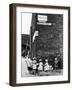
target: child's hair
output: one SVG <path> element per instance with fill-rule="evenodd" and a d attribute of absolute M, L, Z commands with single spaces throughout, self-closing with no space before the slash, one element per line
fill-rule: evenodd
<path fill-rule="evenodd" d="M 45 62 L 48 62 L 48 59 L 45 59 Z"/>
<path fill-rule="evenodd" d="M 42 59 L 39 59 L 39 62 L 42 62 Z"/>

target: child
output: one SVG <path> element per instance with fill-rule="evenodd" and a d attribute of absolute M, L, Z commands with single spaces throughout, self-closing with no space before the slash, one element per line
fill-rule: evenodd
<path fill-rule="evenodd" d="M 36 57 L 34 57 L 33 60 L 33 66 L 32 64 L 33 68 L 32 66 L 33 70 L 33 74 L 35 75 L 36 74 L 37 64 Z"/>
<path fill-rule="evenodd" d="M 46 72 L 54 69 L 53 68 L 51 65 L 49 65 L 47 58 L 45 61 L 44 71 Z"/>
<path fill-rule="evenodd" d="M 43 63 L 41 58 L 39 61 L 39 64 L 38 71 L 43 71 Z"/>
<path fill-rule="evenodd" d="M 49 66 L 47 58 L 45 61 L 44 70 L 45 71 L 47 72 L 49 70 Z"/>

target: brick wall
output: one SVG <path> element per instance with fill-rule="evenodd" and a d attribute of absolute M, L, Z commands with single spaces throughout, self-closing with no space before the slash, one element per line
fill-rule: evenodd
<path fill-rule="evenodd" d="M 33 20 L 32 27 L 32 32 L 33 32 L 36 30 L 40 31 L 39 32 L 39 36 L 37 37 L 36 38 L 35 45 L 32 45 L 32 48 L 33 46 L 35 50 L 32 51 L 35 52 L 36 56 L 46 56 L 50 54 L 54 54 L 58 53 L 62 55 L 63 53 L 62 46 L 63 48 L 63 15 L 53 14 L 46 14 L 48 18 L 47 24 L 49 22 L 53 23 L 52 24 L 51 26 L 45 25 L 38 25 L 37 22 L 37 14 L 34 14 L 33 17 L 32 22 Z M 32 35 L 33 37 L 33 33 L 32 33 L 31 37 Z"/>

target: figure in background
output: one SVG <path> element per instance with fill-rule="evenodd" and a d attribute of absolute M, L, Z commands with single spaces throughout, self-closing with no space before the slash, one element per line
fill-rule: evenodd
<path fill-rule="evenodd" d="M 55 70 L 58 69 L 58 60 L 56 56 L 54 63 Z"/>
<path fill-rule="evenodd" d="M 29 56 L 29 50 L 27 56 L 25 56 L 25 60 L 27 64 L 27 67 L 30 73 L 32 70 L 32 61 Z"/>
<path fill-rule="evenodd" d="M 22 65 L 22 71 L 21 75 L 24 76 L 29 76 L 29 75 L 32 70 L 32 61 L 29 57 L 29 54 L 28 54 L 24 57 L 22 57 L 22 63 L 21 61 Z"/>

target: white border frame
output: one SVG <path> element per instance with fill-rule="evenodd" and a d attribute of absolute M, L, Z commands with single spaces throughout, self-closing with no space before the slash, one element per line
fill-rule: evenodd
<path fill-rule="evenodd" d="M 46 82 L 61 81 L 67 81 L 68 79 L 68 10 L 62 9 L 58 9 L 44 8 L 34 8 L 28 7 L 30 8 L 26 7 L 17 7 L 16 10 L 16 29 L 17 27 L 16 32 L 16 44 L 17 42 L 16 47 L 16 83 L 34 83 L 38 82 L 36 83 L 41 82 Z M 21 77 L 21 12 L 25 12 L 36 13 L 46 13 L 50 14 L 48 13 L 53 14 L 63 14 L 63 52 L 64 50 L 63 55 L 63 62 L 64 60 L 63 65 L 63 69 L 64 67 L 63 71 L 63 75 L 61 76 L 51 76 L 47 77 L 49 76 L 37 77 L 23 77 L 25 78 Z"/>

